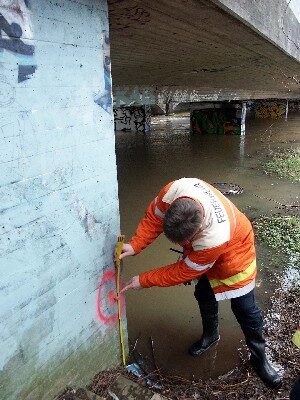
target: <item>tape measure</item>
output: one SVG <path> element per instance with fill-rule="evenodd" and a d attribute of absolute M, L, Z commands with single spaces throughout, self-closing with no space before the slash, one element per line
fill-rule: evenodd
<path fill-rule="evenodd" d="M 122 252 L 125 237 L 124 235 L 120 235 L 119 237 L 118 235 L 117 245 L 115 251 L 115 266 L 117 271 L 116 276 L 116 282 L 117 298 L 118 312 L 119 330 L 119 334 L 120 344 L 121 350 L 122 364 L 125 368 L 126 364 L 126 359 L 124 345 L 124 340 L 123 329 L 121 311 L 120 287 L 121 262 L 120 258 L 119 258 Z"/>

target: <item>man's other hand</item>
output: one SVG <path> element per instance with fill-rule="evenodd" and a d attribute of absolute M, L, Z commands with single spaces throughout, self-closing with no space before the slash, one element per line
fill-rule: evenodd
<path fill-rule="evenodd" d="M 139 276 L 135 276 L 129 280 L 123 288 L 122 287 L 121 293 L 124 293 L 126 290 L 131 289 L 141 289 L 142 287 L 140 283 Z"/>
<path fill-rule="evenodd" d="M 130 244 L 126 243 L 123 244 L 122 252 L 119 258 L 122 259 L 128 256 L 132 256 L 136 253 L 135 252 L 133 248 Z"/>

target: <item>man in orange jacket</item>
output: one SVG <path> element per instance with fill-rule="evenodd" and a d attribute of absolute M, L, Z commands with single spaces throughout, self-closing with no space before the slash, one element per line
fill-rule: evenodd
<path fill-rule="evenodd" d="M 120 258 L 137 254 L 157 238 L 163 232 L 169 240 L 183 246 L 183 258 L 178 262 L 148 271 L 132 278 L 122 290 L 144 288 L 155 286 L 166 287 L 188 282 L 197 279 L 195 290 L 195 297 L 199 305 L 203 329 L 202 337 L 188 349 L 191 356 L 199 356 L 220 339 L 218 324 L 218 300 L 231 299 L 231 308 L 244 333 L 247 345 L 251 354 L 250 361 L 260 378 L 270 387 L 277 388 L 281 385 L 281 379 L 266 358 L 265 349 L 265 342 L 262 332 L 263 324 L 261 312 L 255 301 L 254 293 L 256 270 L 256 258 L 253 229 L 250 222 L 223 194 L 207 183 L 197 178 L 183 178 L 167 184 L 150 204 L 134 235 L 129 243 L 124 244 Z"/>

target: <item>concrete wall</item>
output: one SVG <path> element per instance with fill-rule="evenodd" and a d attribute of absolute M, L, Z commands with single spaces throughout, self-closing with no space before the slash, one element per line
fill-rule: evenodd
<path fill-rule="evenodd" d="M 0 305 L 0 398 L 7 400 L 50 399 L 67 384 L 84 385 L 102 368 L 119 363 L 119 349 L 116 310 L 111 294 L 115 290 L 113 260 L 113 251 L 119 228 L 119 217 L 111 90 L 107 8 L 105 0 L 41 0 L 35 1 L 3 0 L 0 7 L 0 119 Z"/>

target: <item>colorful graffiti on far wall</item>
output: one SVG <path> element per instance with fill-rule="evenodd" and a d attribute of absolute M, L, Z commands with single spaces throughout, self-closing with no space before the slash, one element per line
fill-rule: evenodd
<path fill-rule="evenodd" d="M 30 4 L 28 0 L 2 0 L 0 6 L 0 59 L 4 51 L 14 54 L 18 59 L 18 81 L 19 83 L 28 79 L 33 75 L 37 67 L 36 68 L 34 57 L 35 48 L 33 44 L 33 32 L 30 15 Z"/>
<path fill-rule="evenodd" d="M 258 118 L 271 118 L 273 119 L 284 118 L 286 114 L 286 101 L 275 100 L 273 101 L 258 101 L 254 103 L 254 107 L 255 117 Z"/>
<path fill-rule="evenodd" d="M 191 128 L 193 133 L 198 134 L 205 134 L 228 135 L 242 135 L 242 128 L 241 119 L 237 115 L 237 110 L 233 108 L 231 109 L 209 108 L 207 109 L 193 110 L 191 116 Z"/>

